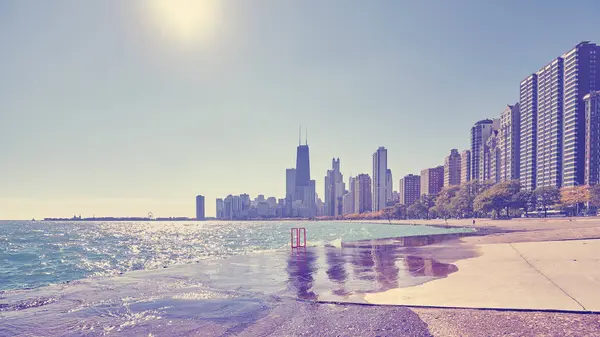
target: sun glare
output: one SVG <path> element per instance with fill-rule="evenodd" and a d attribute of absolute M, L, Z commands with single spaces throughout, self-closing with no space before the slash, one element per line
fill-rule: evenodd
<path fill-rule="evenodd" d="M 163 36 L 166 36 L 186 44 L 193 43 L 208 39 L 212 36 L 220 21 L 220 5 L 219 0 L 148 0 L 147 2 L 151 17 L 160 30 Z"/>

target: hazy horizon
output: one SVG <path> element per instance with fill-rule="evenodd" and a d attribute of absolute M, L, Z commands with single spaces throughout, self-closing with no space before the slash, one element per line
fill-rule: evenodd
<path fill-rule="evenodd" d="M 600 3 L 591 0 L 568 3 L 555 1 L 483 3 L 475 0 L 455 2 L 362 1 L 352 0 L 285 2 L 274 0 L 241 1 L 223 0 L 75 1 L 42 2 L 5 1 L 0 3 L 0 42 L 4 48 L 0 68 L 0 152 L 3 170 L 0 176 L 0 219 L 87 216 L 144 216 L 151 211 L 156 217 L 195 216 L 195 195 L 205 195 L 207 216 L 215 215 L 215 198 L 244 193 L 284 198 L 286 169 L 294 167 L 299 125 L 308 128 L 312 180 L 316 179 L 318 195 L 323 195 L 323 180 L 333 157 L 340 158 L 344 180 L 361 173 L 372 174 L 372 155 L 380 145 L 388 148 L 388 164 L 393 174 L 395 191 L 402 176 L 441 164 L 453 147 L 461 151 L 469 146 L 469 129 L 478 120 L 498 117 L 506 105 L 517 102 L 520 81 L 581 41 L 600 42 L 597 20 Z M 570 19 L 577 19 L 577 25 L 563 24 Z M 543 9 L 544 21 L 537 18 Z"/>

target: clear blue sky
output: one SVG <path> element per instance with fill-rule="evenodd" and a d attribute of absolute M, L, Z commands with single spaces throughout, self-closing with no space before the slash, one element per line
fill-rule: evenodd
<path fill-rule="evenodd" d="M 339 157 L 345 179 L 351 174 L 371 173 L 372 154 L 380 145 L 386 146 L 396 190 L 400 176 L 442 163 L 451 148 L 466 149 L 471 125 L 479 119 L 499 116 L 505 105 L 517 102 L 519 81 L 582 40 L 600 41 L 600 1 L 380 1 L 334 0 L 173 1 L 159 13 L 148 4 L 155 0 L 25 1 L 0 1 L 0 219 L 74 215 L 145 215 L 149 210 L 160 216 L 194 216 L 194 196 L 201 193 L 207 197 L 207 215 L 214 215 L 214 199 L 229 194 L 284 196 L 286 167 L 294 167 L 298 125 L 308 126 L 312 177 L 317 180 L 317 193 L 322 194 L 324 176 L 332 157 Z M 173 8 L 173 3 L 190 8 Z"/>

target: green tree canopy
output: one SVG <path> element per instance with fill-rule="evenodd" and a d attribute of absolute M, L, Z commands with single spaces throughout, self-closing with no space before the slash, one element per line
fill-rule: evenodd
<path fill-rule="evenodd" d="M 422 219 L 427 218 L 428 214 L 428 208 L 424 205 L 422 201 L 418 200 L 407 208 L 407 213 L 408 217 Z"/>
<path fill-rule="evenodd" d="M 556 204 L 560 201 L 560 192 L 558 188 L 551 186 L 546 186 L 540 187 L 534 190 L 534 195 L 538 206 L 542 207 L 544 211 L 544 216 L 547 217 L 547 210 L 549 206 Z"/>

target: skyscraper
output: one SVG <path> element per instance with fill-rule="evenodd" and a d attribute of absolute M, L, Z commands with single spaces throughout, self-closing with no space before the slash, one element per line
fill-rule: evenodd
<path fill-rule="evenodd" d="M 463 184 L 471 180 L 471 151 L 469 150 L 464 150 L 461 154 L 461 164 L 460 179 L 460 183 Z"/>
<path fill-rule="evenodd" d="M 378 211 L 385 208 L 387 196 L 386 197 L 387 167 L 387 150 L 383 147 L 379 147 L 373 155 L 373 174 L 372 187 L 373 191 L 372 196 L 372 211 Z"/>
<path fill-rule="evenodd" d="M 482 178 L 482 174 L 481 170 L 482 162 L 481 164 L 483 149 L 485 144 L 492 132 L 493 126 L 494 121 L 490 119 L 485 119 L 477 122 L 471 129 L 471 180 L 476 180 Z"/>
<path fill-rule="evenodd" d="M 444 172 L 444 166 L 439 166 L 437 167 L 425 169 L 421 171 L 420 182 L 421 185 L 420 190 L 421 195 L 434 195 L 438 194 L 441 190 L 443 186 Z"/>
<path fill-rule="evenodd" d="M 444 165 L 444 186 L 460 185 L 461 175 L 461 156 L 457 149 L 451 149 L 450 155 L 445 158 Z"/>
<path fill-rule="evenodd" d="M 519 102 L 514 105 L 508 105 L 501 114 L 499 136 L 498 142 L 500 155 L 499 162 L 500 160 L 499 179 L 501 181 L 519 180 L 520 172 L 520 117 Z"/>
<path fill-rule="evenodd" d="M 589 93 L 600 89 L 600 46 L 585 40 L 561 56 L 564 61 L 564 93 L 563 104 L 564 110 L 563 135 L 564 139 L 563 143 L 562 182 L 563 186 L 572 186 L 584 184 L 585 158 L 585 136 L 586 132 L 585 123 L 586 116 L 584 98 Z"/>
<path fill-rule="evenodd" d="M 300 211 L 299 209 L 299 215 L 303 217 L 314 217 L 316 213 L 316 200 L 315 181 L 310 179 L 310 162 L 309 147 L 306 141 L 305 145 L 298 144 L 297 151 L 295 177 L 295 185 L 294 190 L 295 196 L 294 201 L 302 201 L 302 206 Z"/>
<path fill-rule="evenodd" d="M 295 201 L 295 197 L 296 195 L 295 191 L 296 183 L 296 169 L 292 168 L 290 169 L 286 169 L 286 186 L 285 205 L 285 209 L 284 213 L 286 217 L 291 217 L 293 213 L 292 210 L 293 201 Z"/>
<path fill-rule="evenodd" d="M 393 205 L 393 180 L 392 173 L 391 169 L 388 168 L 386 171 L 386 205 Z"/>
<path fill-rule="evenodd" d="M 480 170 L 480 181 L 490 181 L 493 183 L 497 183 L 499 180 L 500 158 L 500 154 L 498 136 L 498 130 L 492 128 L 492 133 L 485 143 L 485 144 L 482 150 Z"/>
<path fill-rule="evenodd" d="M 586 126 L 585 167 L 585 185 L 594 185 L 600 183 L 600 91 L 596 91 L 584 97 L 586 116 L 585 128 Z"/>
<path fill-rule="evenodd" d="M 349 177 L 349 187 L 348 191 L 349 205 L 347 210 L 348 214 L 351 214 L 356 213 L 355 201 L 356 193 L 357 178 L 353 177 Z"/>
<path fill-rule="evenodd" d="M 563 88 L 564 60 L 561 58 L 557 58 L 542 68 L 537 72 L 538 84 L 537 130 L 536 187 L 549 186 L 561 187 L 562 183 L 562 156 L 563 134 L 563 96 L 564 92 Z"/>
<path fill-rule="evenodd" d="M 530 191 L 536 189 L 536 177 L 537 167 L 536 163 L 537 157 L 537 129 L 538 107 L 538 79 L 537 74 L 533 74 L 524 79 L 520 84 L 520 111 L 521 115 L 520 130 L 520 151 L 519 178 L 523 189 Z"/>
<path fill-rule="evenodd" d="M 223 219 L 224 217 L 224 202 L 222 198 L 217 198 L 216 201 L 216 218 L 219 219 Z"/>
<path fill-rule="evenodd" d="M 343 206 L 343 197 L 345 189 L 343 180 L 343 176 L 340 171 L 340 160 L 334 158 L 332 161 L 332 169 L 327 171 L 327 174 L 325 178 L 325 202 L 326 214 L 330 216 L 337 216 L 342 214 Z"/>
<path fill-rule="evenodd" d="M 200 195 L 199 194 L 196 198 L 196 220 L 202 221 L 205 220 L 205 203 L 204 196 Z"/>
<path fill-rule="evenodd" d="M 410 174 L 405 176 L 400 180 L 399 187 L 399 192 L 400 198 L 399 202 L 407 207 L 415 203 L 419 199 L 421 194 L 420 190 L 421 186 L 421 181 L 420 183 L 421 176 L 417 175 Z"/>
<path fill-rule="evenodd" d="M 368 174 L 360 174 L 356 177 L 355 186 L 355 205 L 354 212 L 359 213 L 364 213 L 372 211 L 372 196 L 371 179 Z"/>
<path fill-rule="evenodd" d="M 233 208 L 232 210 L 233 197 L 232 195 L 228 195 L 224 200 L 223 205 L 223 219 L 231 220 L 233 217 Z"/>
<path fill-rule="evenodd" d="M 310 184 L 310 168 L 309 149 L 308 145 L 299 145 L 297 148 L 297 155 L 295 175 L 295 186 L 296 200 L 304 200 L 304 196 L 307 192 L 306 191 Z"/>

